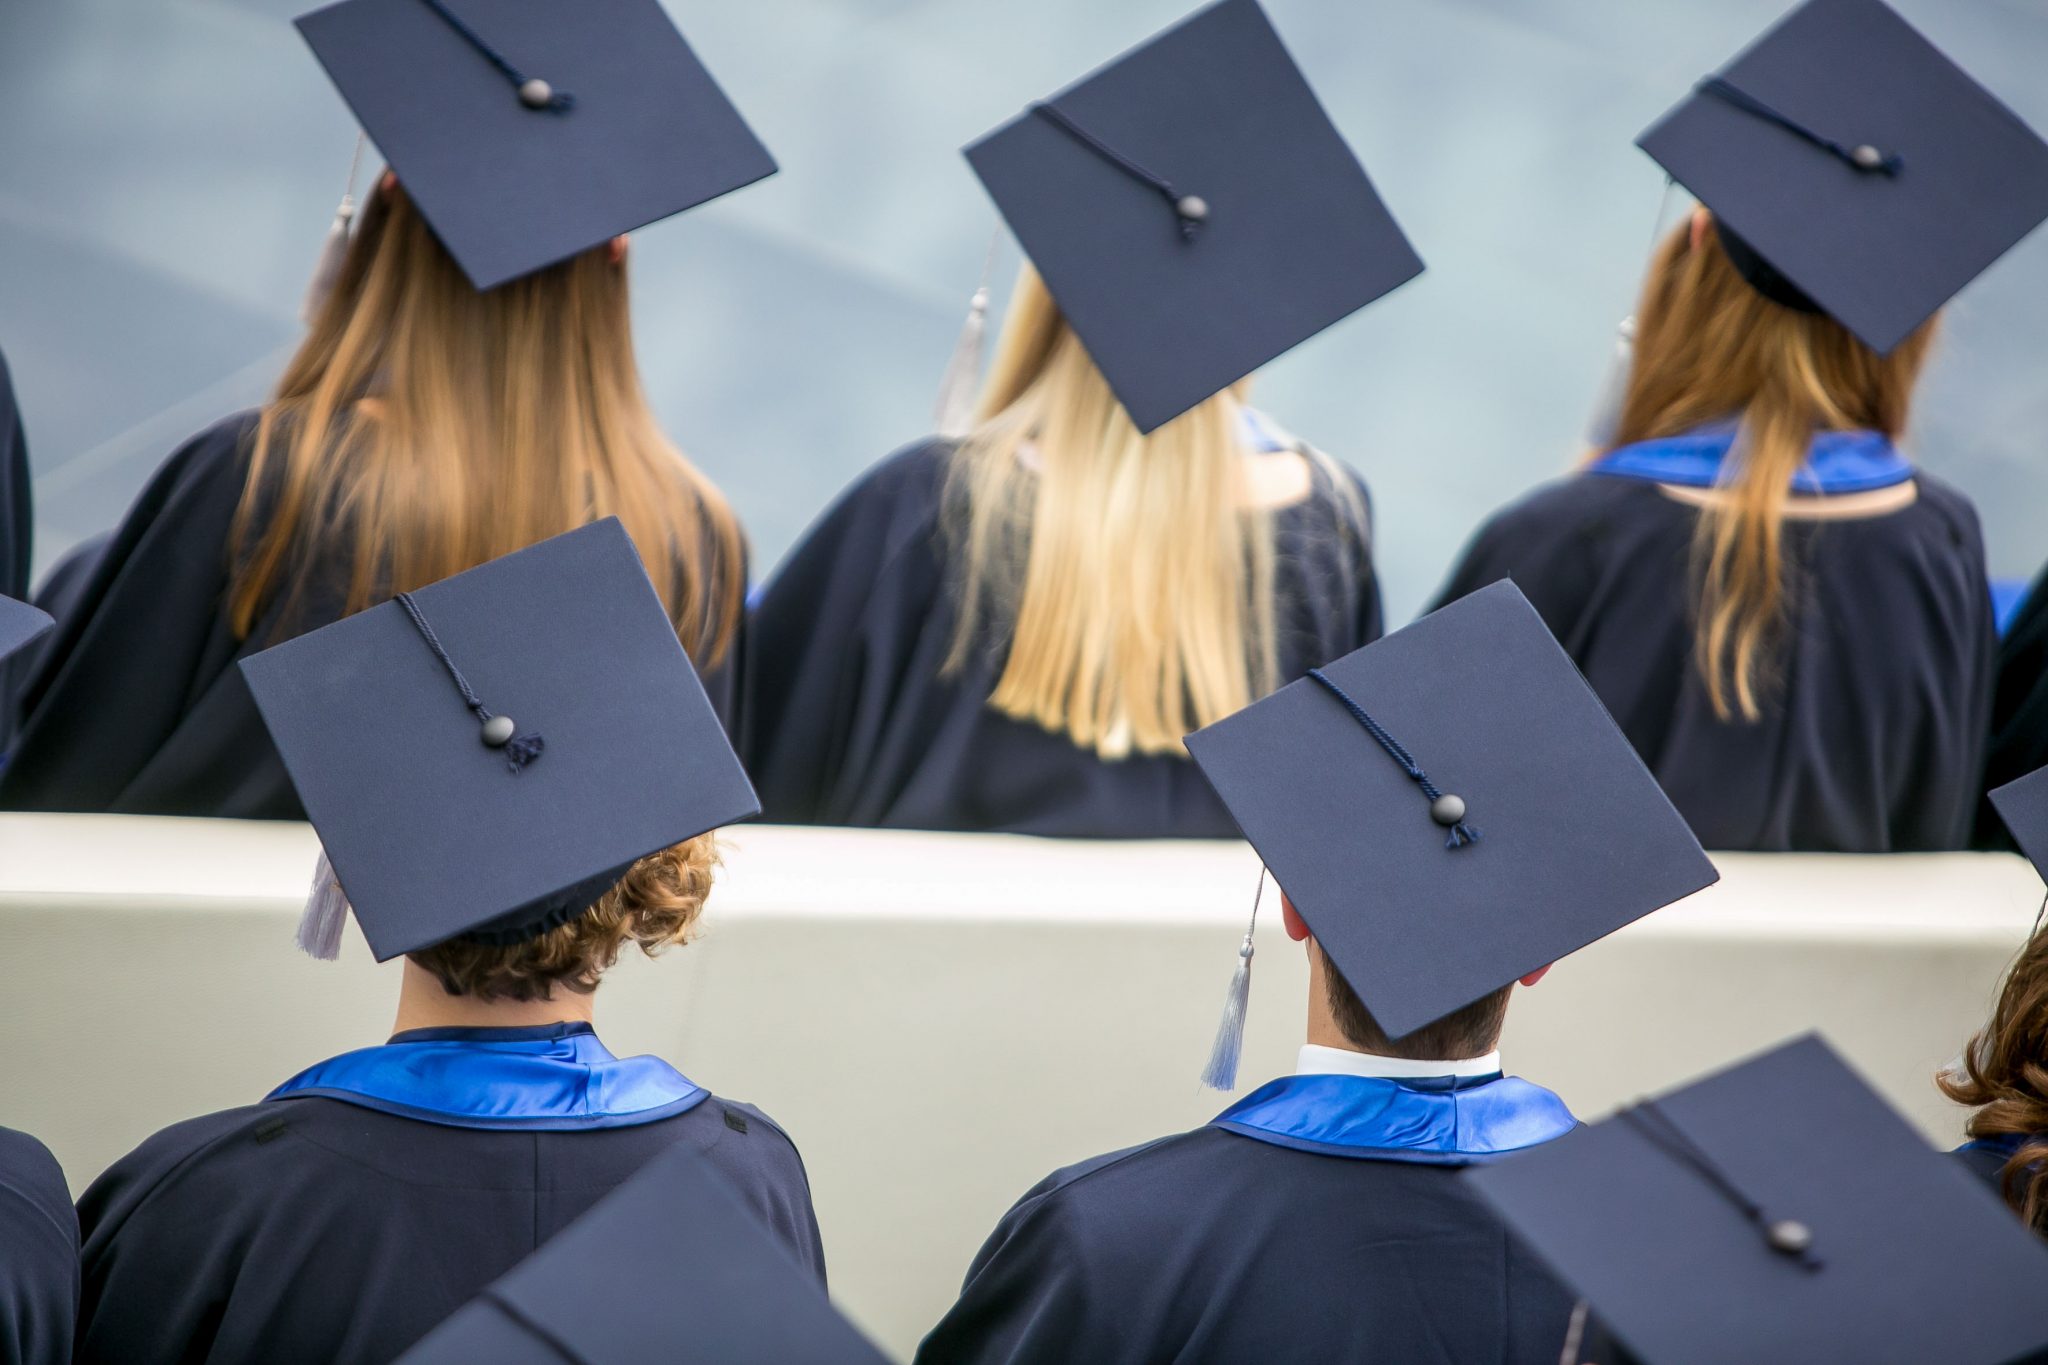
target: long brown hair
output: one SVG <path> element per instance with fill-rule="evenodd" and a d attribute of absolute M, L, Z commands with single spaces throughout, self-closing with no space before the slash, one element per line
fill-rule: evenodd
<path fill-rule="evenodd" d="M 2038 925 L 2009 971 L 1989 1022 L 1964 1049 L 1961 1073 L 1943 1072 L 1936 1077 L 1939 1088 L 1956 1103 L 1976 1107 L 1965 1128 L 1970 1137 L 1984 1139 L 2019 1138 L 2018 1148 L 2003 1166 L 2002 1179 L 2006 1200 L 2034 1229 L 2048 1234 L 2048 1183 L 2042 1179 L 2048 1163 L 2048 934 Z"/>
<path fill-rule="evenodd" d="M 1110 760 L 1134 753 L 1183 755 L 1185 734 L 1242 708 L 1277 685 L 1272 513 L 1250 505 L 1242 422 L 1244 384 L 1218 394 L 1149 434 L 1140 434 L 1035 271 L 1027 262 L 1018 278 L 989 377 L 978 399 L 975 427 L 955 450 L 949 486 L 950 527 L 960 568 L 962 609 L 946 668 L 956 671 L 982 642 L 982 624 L 993 617 L 1008 631 L 1007 658 L 989 704 L 1005 714 L 1040 726 Z"/>
<path fill-rule="evenodd" d="M 474 290 L 403 191 L 388 181 L 368 204 L 337 283 L 260 417 L 234 532 L 229 621 L 245 639 L 282 595 L 286 619 L 312 583 L 328 584 L 348 613 L 608 515 L 619 515 L 639 549 L 685 645 L 701 667 L 719 661 L 737 628 L 744 589 L 744 545 L 738 523 L 719 492 L 663 436 L 645 402 L 633 353 L 624 265 L 600 247 L 485 293 Z"/>
<path fill-rule="evenodd" d="M 1782 529 L 1791 483 L 1817 430 L 1870 429 L 1898 438 L 1936 326 L 1932 320 L 1882 357 L 1827 315 L 1802 313 L 1769 301 L 1744 281 L 1712 233 L 1695 248 L 1690 223 L 1667 236 L 1654 256 L 1638 309 L 1635 353 L 1614 444 L 1665 438 L 1730 417 L 1741 421 L 1732 474 L 1700 516 L 1693 549 L 1698 590 L 1695 625 L 1696 661 L 1717 716 L 1755 721 L 1762 715 L 1786 613 L 1788 588 Z"/>

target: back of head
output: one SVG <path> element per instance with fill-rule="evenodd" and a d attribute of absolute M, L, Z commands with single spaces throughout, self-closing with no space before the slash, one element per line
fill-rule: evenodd
<path fill-rule="evenodd" d="M 1005 714 L 1039 725 L 1105 757 L 1182 752 L 1183 735 L 1241 708 L 1272 688 L 1276 671 L 1271 518 L 1248 505 L 1239 389 L 1221 392 L 1147 436 L 1140 434 L 1035 272 L 1027 265 L 1020 276 L 973 429 L 955 452 L 949 508 L 962 581 L 962 610 L 949 668 L 1001 637 L 1008 654 L 990 704 Z"/>
<path fill-rule="evenodd" d="M 1378 1056 L 1417 1060 L 1464 1060 L 1482 1056 L 1498 1048 L 1513 982 L 1396 1039 L 1390 1038 L 1318 942 L 1314 950 L 1320 956 L 1326 999 L 1339 1030 L 1354 1048 Z"/>
<path fill-rule="evenodd" d="M 437 978 L 448 994 L 481 1000 L 546 1001 L 558 988 L 578 994 L 591 992 L 628 943 L 650 955 L 688 940 L 711 889 L 718 858 L 716 839 L 708 833 L 638 860 L 623 878 L 582 914 L 535 937 L 507 945 L 463 936 L 408 955 L 411 960 Z"/>
<path fill-rule="evenodd" d="M 2038 927 L 2010 968 L 1989 1022 L 1963 1050 L 1961 1070 L 1939 1073 L 1936 1083 L 1951 1100 L 1976 1108 L 1965 1128 L 1972 1138 L 2017 1141 L 2016 1149 L 2003 1167 L 2003 1188 L 2009 1204 L 2036 1230 L 2048 1234 L 2048 1120 L 2048 933 Z"/>
<path fill-rule="evenodd" d="M 701 667 L 720 659 L 736 627 L 744 586 L 744 551 L 737 522 L 719 494 L 663 436 L 645 402 L 633 354 L 624 263 L 600 247 L 483 293 L 474 289 L 403 191 L 387 183 L 366 207 L 339 279 L 261 416 L 236 527 L 230 607 L 233 626 L 245 637 L 274 606 L 288 622 L 313 584 L 340 595 L 342 612 L 354 611 L 608 515 L 620 516 L 634 540 L 684 642 Z"/>
<path fill-rule="evenodd" d="M 1864 429 L 1899 437 L 1937 324 L 1932 320 L 1883 357 L 1824 314 L 1800 312 L 1770 301 L 1743 280 L 1713 231 L 1699 235 L 1683 224 L 1664 239 L 1653 259 L 1638 310 L 1635 355 L 1615 438 L 1618 445 L 1673 436 L 1706 424 L 1739 418 L 1734 471 L 1700 521 L 1695 547 L 1698 594 L 1695 657 L 1717 715 L 1755 720 L 1762 714 L 1787 603 L 1782 524 L 1793 478 L 1818 431 Z"/>

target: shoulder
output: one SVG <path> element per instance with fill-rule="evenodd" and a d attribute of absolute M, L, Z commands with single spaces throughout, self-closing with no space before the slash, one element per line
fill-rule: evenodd
<path fill-rule="evenodd" d="M 0 1127 L 0 1196 L 10 1196 L 21 1205 L 46 1219 L 70 1242 L 76 1242 L 76 1220 L 63 1171 L 53 1154 L 40 1141 L 25 1133 Z"/>
<path fill-rule="evenodd" d="M 1982 536 L 1980 520 L 1973 502 L 1960 489 L 1935 475 L 1916 469 L 1915 482 L 1918 494 L 1916 505 L 1943 525 L 1957 544 L 1978 549 L 1981 554 Z"/>
<path fill-rule="evenodd" d="M 1077 1232 L 1098 1234 L 1113 1229 L 1134 1230 L 1128 1216 L 1134 1211 L 1170 1210 L 1173 1206 L 1152 1197 L 1157 1191 L 1188 1183 L 1238 1140 L 1211 1128 L 1199 1128 L 1085 1160 L 1053 1172 L 1021 1197 L 1005 1218 L 1006 1225 L 1024 1222 L 1057 1222 Z"/>
<path fill-rule="evenodd" d="M 775 1184 L 796 1183 L 808 1188 L 808 1179 L 799 1149 L 786 1130 L 761 1109 L 748 1103 L 713 1094 L 688 1112 L 704 1136 L 701 1140 L 705 1153 L 739 1179 L 763 1179 Z"/>
<path fill-rule="evenodd" d="M 1573 533 L 1601 527 L 1614 517 L 1639 515 L 1646 510 L 1654 510 L 1678 520 L 1690 516 L 1685 506 L 1660 494 L 1654 485 L 1636 480 L 1572 472 L 1539 485 L 1492 515 L 1485 524 L 1485 531 L 1501 534 Z"/>
<path fill-rule="evenodd" d="M 1949 1158 L 1963 1169 L 1980 1180 L 1995 1194 L 2003 1199 L 2003 1180 L 2007 1154 L 1994 1147 L 1971 1142 L 1957 1148 L 1947 1154 Z"/>
<path fill-rule="evenodd" d="M 143 1202 L 174 1188 L 203 1164 L 207 1155 L 233 1150 L 241 1140 L 254 1144 L 264 1141 L 265 1122 L 276 1110 L 257 1104 L 211 1114 L 177 1123 L 156 1133 L 113 1164 L 94 1181 L 80 1201 L 81 1209 L 90 1209 L 96 1214 L 133 1210 Z"/>
<path fill-rule="evenodd" d="M 901 557 L 906 548 L 934 545 L 953 447 L 949 442 L 930 438 L 898 450 L 856 477 L 811 526 L 776 576 L 782 577 L 794 563 L 806 563 L 812 573 L 825 565 L 854 560 L 867 564 L 869 574 Z"/>

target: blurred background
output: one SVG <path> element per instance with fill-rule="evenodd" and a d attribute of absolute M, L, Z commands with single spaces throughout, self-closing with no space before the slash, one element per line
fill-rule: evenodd
<path fill-rule="evenodd" d="M 1257 399 L 1286 425 L 1364 471 L 1374 491 L 1390 620 L 1418 611 L 1479 518 L 1571 462 L 1643 267 L 1665 184 L 1632 137 L 1785 7 L 1776 0 L 1265 0 L 1268 11 L 1430 267 L 1418 280 L 1268 368 Z M 778 177 L 636 235 L 632 256 L 641 362 L 660 417 L 741 510 L 763 575 L 837 489 L 866 465 L 927 430 L 933 394 L 996 222 L 957 149 L 992 125 L 1180 16 L 1185 0 L 670 0 L 669 10 L 782 164 Z M 298 338 L 297 305 L 347 172 L 355 125 L 288 22 L 307 0 L 0 0 L 0 342 L 13 366 L 36 473 L 39 566 L 116 521 L 155 465 L 196 429 L 261 398 Z M 1916 425 L 1914 454 L 1977 499 L 1997 576 L 2027 578 L 2048 550 L 2048 231 L 2017 247 L 1955 303 Z M 2038 128 L 2048 129 L 2048 7 L 2035 0 L 1892 0 L 1921 29 Z M 1004 236 L 997 305 L 1017 258 Z"/>

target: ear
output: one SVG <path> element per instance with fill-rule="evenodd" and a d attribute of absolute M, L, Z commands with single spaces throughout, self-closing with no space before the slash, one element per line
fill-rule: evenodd
<path fill-rule="evenodd" d="M 611 238 L 608 247 L 609 260 L 612 265 L 619 266 L 625 262 L 628 249 L 628 238 L 623 234 Z"/>
<path fill-rule="evenodd" d="M 1282 909 L 1284 926 L 1290 939 L 1296 942 L 1304 942 L 1311 937 L 1310 929 L 1294 907 L 1290 899 L 1282 892 Z"/>
<path fill-rule="evenodd" d="M 392 193 L 398 186 L 398 181 L 394 171 L 388 168 L 379 177 L 378 188 L 379 192 L 385 195 Z"/>
<path fill-rule="evenodd" d="M 1704 205 L 1696 205 L 1692 213 L 1689 226 L 1689 248 L 1695 252 L 1701 249 L 1712 224 L 1712 216 Z"/>
<path fill-rule="evenodd" d="M 1525 987 L 1532 987 L 1538 984 L 1552 968 L 1553 964 L 1548 964 L 1519 978 L 1519 983 Z"/>

